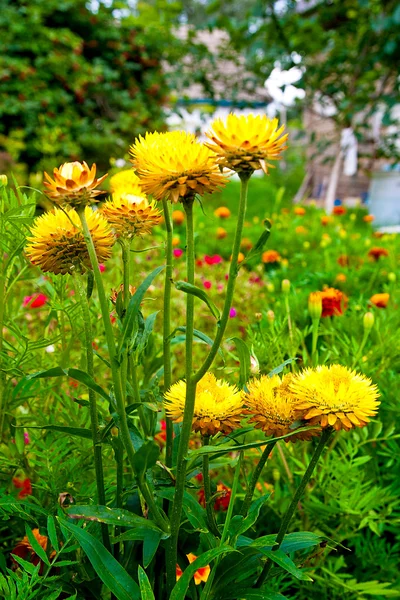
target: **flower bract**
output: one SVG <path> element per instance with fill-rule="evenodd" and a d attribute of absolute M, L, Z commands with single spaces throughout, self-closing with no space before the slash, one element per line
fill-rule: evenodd
<path fill-rule="evenodd" d="M 94 163 L 90 169 L 86 162 L 81 163 L 76 161 L 62 164 L 59 168 L 55 168 L 53 172 L 54 180 L 45 172 L 44 174 L 47 180 L 43 183 L 47 187 L 46 195 L 57 204 L 68 204 L 77 207 L 89 204 L 95 200 L 97 196 L 105 192 L 95 189 L 107 176 L 107 174 L 97 179 L 96 176 L 96 166 Z"/>
<path fill-rule="evenodd" d="M 162 217 L 161 213 L 154 203 L 148 201 L 144 196 L 134 196 L 130 194 L 113 194 L 113 198 L 102 205 L 101 212 L 112 227 L 117 237 L 127 239 L 131 239 L 136 236 L 141 236 L 151 232 L 152 227 L 160 223 Z"/>

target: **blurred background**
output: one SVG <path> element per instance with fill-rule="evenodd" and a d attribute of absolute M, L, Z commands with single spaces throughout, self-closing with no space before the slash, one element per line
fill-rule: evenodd
<path fill-rule="evenodd" d="M 398 124 L 400 116 L 399 70 L 400 50 L 400 6 L 396 0 L 146 0 L 0 0 L 0 27 L 2 51 L 0 58 L 0 173 L 13 174 L 20 184 L 41 188 L 43 170 L 50 171 L 63 162 L 73 160 L 96 162 L 100 173 L 129 166 L 128 148 L 136 136 L 146 131 L 184 128 L 202 136 L 211 119 L 235 111 L 265 113 L 287 124 L 290 132 L 290 149 L 280 167 L 276 185 L 290 180 L 290 200 L 295 202 L 312 199 L 330 211 L 335 203 L 358 204 L 379 197 L 381 213 L 385 202 L 386 222 L 400 223 L 399 193 L 400 189 Z"/>

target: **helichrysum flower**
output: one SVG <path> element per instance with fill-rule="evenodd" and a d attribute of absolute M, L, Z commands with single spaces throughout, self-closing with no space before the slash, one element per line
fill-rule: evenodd
<path fill-rule="evenodd" d="M 96 200 L 97 196 L 104 193 L 103 191 L 94 189 L 107 177 L 107 174 L 96 180 L 96 166 L 94 163 L 90 169 L 86 162 L 81 163 L 76 161 L 62 164 L 59 168 L 55 168 L 53 172 L 54 180 L 45 172 L 44 174 L 47 179 L 43 184 L 47 187 L 46 194 L 49 198 L 58 204 L 68 204 L 75 207 L 89 204 Z"/>
<path fill-rule="evenodd" d="M 390 298 L 390 294 L 388 293 L 378 293 L 376 294 L 375 294 L 370 298 L 369 303 L 374 305 L 379 308 L 386 308 L 389 302 Z"/>
<path fill-rule="evenodd" d="M 281 259 L 280 253 L 274 250 L 268 250 L 262 253 L 262 262 L 265 264 L 271 264 L 279 262 Z"/>
<path fill-rule="evenodd" d="M 226 177 L 222 174 L 216 162 L 214 154 L 192 134 L 180 131 L 161 133 L 147 133 L 144 137 L 140 136 L 130 148 L 133 163 L 141 182 L 141 186 L 143 191 L 158 200 L 166 199 L 175 203 L 179 201 L 184 202 L 198 194 L 212 193 L 221 188 L 227 181 Z"/>
<path fill-rule="evenodd" d="M 320 294 L 322 302 L 322 317 L 337 316 L 342 315 L 346 309 L 348 304 L 348 299 L 346 295 L 340 290 L 333 288 L 327 288 L 322 291 L 316 293 Z"/>
<path fill-rule="evenodd" d="M 57 208 L 53 211 L 46 213 L 36 219 L 31 230 L 26 249 L 26 253 L 33 264 L 40 267 L 42 271 L 57 274 L 65 274 L 92 268 L 87 248 L 80 225 L 80 220 L 77 213 L 73 208 L 66 211 Z M 104 262 L 110 257 L 115 239 L 105 218 L 97 211 L 93 211 L 90 207 L 86 207 L 85 214 L 99 261 Z"/>
<path fill-rule="evenodd" d="M 117 237 L 127 239 L 131 239 L 136 236 L 141 236 L 151 232 L 152 227 L 160 223 L 162 217 L 161 213 L 154 203 L 149 201 L 143 196 L 134 196 L 130 194 L 118 194 L 114 193 L 111 200 L 107 201 L 101 208 L 101 212 L 112 227 Z"/>
<path fill-rule="evenodd" d="M 143 192 L 140 185 L 140 180 L 133 169 L 134 168 L 130 168 L 119 172 L 113 175 L 110 179 L 110 186 L 112 193 L 117 195 L 124 194 L 122 195 L 129 194 L 136 196 L 142 196 Z"/>
<path fill-rule="evenodd" d="M 217 119 L 212 123 L 211 128 L 206 134 L 211 141 L 207 145 L 218 157 L 219 164 L 232 170 L 239 172 L 245 171 L 252 172 L 261 168 L 266 174 L 269 168 L 274 166 L 266 161 L 279 159 L 282 152 L 286 147 L 285 143 L 289 135 L 284 133 L 284 124 L 279 128 L 278 119 L 270 119 L 265 115 L 240 115 L 230 114 L 225 120 Z"/>
<path fill-rule="evenodd" d="M 296 399 L 296 408 L 305 411 L 303 418 L 313 425 L 319 424 L 323 427 L 331 426 L 338 430 L 343 429 L 348 430 L 352 428 L 365 426 L 368 422 L 370 417 L 375 415 L 380 403 L 377 399 L 380 395 L 377 388 L 370 379 L 342 365 L 333 365 L 329 366 L 320 366 L 314 369 L 307 369 L 294 377 L 289 387 Z"/>
<path fill-rule="evenodd" d="M 279 437 L 294 432 L 299 425 L 299 418 L 301 418 L 301 414 L 297 407 L 295 399 L 289 388 L 289 384 L 293 376 L 289 374 L 284 376 L 282 379 L 277 375 L 271 376 L 264 375 L 257 379 L 252 379 L 247 385 L 248 392 L 244 395 L 244 401 L 246 408 L 246 413 L 252 415 L 248 423 L 254 423 L 256 428 L 264 431 L 267 436 Z M 307 440 L 319 432 L 310 430 L 305 432 L 301 432 L 284 440 L 293 442 L 298 439 Z"/>
<path fill-rule="evenodd" d="M 387 257 L 389 254 L 388 250 L 384 248 L 380 247 L 373 247 L 368 251 L 368 255 L 372 260 L 377 261 L 382 257 Z"/>
<path fill-rule="evenodd" d="M 214 435 L 220 431 L 226 434 L 239 427 L 243 404 L 242 399 L 242 392 L 235 386 L 230 384 L 223 380 L 218 380 L 212 373 L 207 372 L 197 385 L 192 430 L 200 432 L 204 435 Z M 173 385 L 165 395 L 164 403 L 167 415 L 176 422 L 182 422 L 185 404 L 186 392 L 186 382 L 182 380 Z"/>

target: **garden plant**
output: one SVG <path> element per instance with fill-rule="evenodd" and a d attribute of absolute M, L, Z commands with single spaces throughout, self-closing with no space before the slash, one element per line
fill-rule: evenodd
<path fill-rule="evenodd" d="M 116 173 L 108 180 L 85 162 L 64 163 L 45 176 L 44 193 L 54 207 L 39 216 L 35 214 L 38 194 L 1 179 L 0 382 L 2 560 L 0 564 L 0 591 L 5 598 L 43 599 L 276 600 L 280 599 L 398 597 L 399 522 L 398 503 L 399 434 L 395 433 L 397 372 L 399 364 L 396 259 L 400 250 L 396 237 L 373 233 L 373 217 L 362 210 L 337 209 L 329 217 L 313 206 L 288 208 L 283 187 L 266 197 L 260 192 L 263 180 L 278 163 L 290 141 L 276 118 L 231 115 L 225 120 L 214 120 L 204 143 L 185 131 L 147 133 L 134 140 L 130 149 L 132 168 Z"/>

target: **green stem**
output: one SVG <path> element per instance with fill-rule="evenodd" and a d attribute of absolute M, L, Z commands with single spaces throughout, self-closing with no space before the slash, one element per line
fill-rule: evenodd
<path fill-rule="evenodd" d="M 279 549 L 285 536 L 291 520 L 294 513 L 306 487 L 311 477 L 315 467 L 322 453 L 325 446 L 331 437 L 332 433 L 332 429 L 329 426 L 322 431 L 321 437 L 303 477 L 283 518 L 279 531 L 277 535 L 273 549 L 274 552 Z M 265 564 L 262 572 L 256 584 L 257 588 L 261 587 L 267 578 L 274 562 L 269 557 Z"/>
<path fill-rule="evenodd" d="M 364 329 L 363 338 L 355 356 L 351 367 L 353 370 L 357 364 L 360 357 L 364 348 L 370 333 L 371 329 Z"/>
<path fill-rule="evenodd" d="M 167 570 L 167 584 L 168 594 L 170 594 L 176 582 L 177 549 L 186 478 L 186 458 L 190 437 L 195 404 L 196 382 L 192 379 L 194 314 L 194 297 L 191 293 L 186 295 L 186 348 L 185 357 L 186 395 L 184 412 L 177 457 L 176 473 L 177 477 L 174 498 L 170 512 L 171 536 L 168 541 L 166 562 Z M 193 216 L 193 198 L 185 202 L 184 206 L 186 214 L 187 274 L 187 282 L 194 285 L 194 268 L 195 262 Z"/>
<path fill-rule="evenodd" d="M 138 413 L 140 422 L 143 432 L 146 437 L 150 435 L 150 431 L 148 422 L 146 417 L 145 410 L 144 406 L 141 405 L 140 391 L 137 373 L 137 366 L 134 361 L 134 357 L 130 355 L 128 359 L 129 365 L 128 376 L 133 390 L 134 396 L 134 400 L 138 405 Z"/>
<path fill-rule="evenodd" d="M 318 318 L 313 318 L 312 321 L 312 352 L 311 356 L 312 360 L 312 365 L 315 367 L 318 361 L 317 346 L 317 345 L 319 334 L 319 325 L 320 319 Z"/>
<path fill-rule="evenodd" d="M 276 443 L 276 441 L 272 441 L 267 444 L 264 450 L 260 459 L 252 475 L 251 481 L 247 489 L 245 497 L 242 505 L 240 515 L 246 516 L 252 501 L 256 485 L 268 458 Z"/>
<path fill-rule="evenodd" d="M 173 228 L 167 201 L 163 199 L 163 209 L 167 238 L 165 255 L 166 257 L 166 266 L 164 288 L 163 327 L 163 348 L 164 370 L 164 392 L 170 388 L 172 381 L 171 346 L 170 334 L 171 332 L 171 300 L 172 278 L 173 271 L 172 266 L 173 247 L 172 242 Z M 166 466 L 170 469 L 172 466 L 173 442 L 173 420 L 166 416 Z"/>
<path fill-rule="evenodd" d="M 1 267 L 2 269 L 0 273 L 0 367 L 2 367 L 3 333 L 5 314 L 6 277 L 6 267 L 5 260 Z M 4 369 L 0 368 L 0 440 L 2 439 L 4 418 L 6 410 L 6 374 Z"/>
<path fill-rule="evenodd" d="M 289 335 L 292 348 L 293 350 L 293 328 L 291 316 L 290 306 L 289 297 L 288 293 L 285 293 L 285 300 L 284 298 L 285 303 L 286 315 L 287 313 L 288 327 Z"/>
<path fill-rule="evenodd" d="M 106 499 L 104 483 L 104 478 L 101 437 L 99 427 L 97 406 L 95 393 L 92 389 L 88 388 L 89 405 L 95 470 L 98 500 L 99 505 L 106 506 Z M 93 339 L 90 313 L 85 289 L 80 274 L 75 274 L 74 279 L 75 287 L 78 293 L 83 321 L 84 329 L 86 352 L 86 369 L 89 376 L 94 380 L 93 344 L 92 346 Z M 101 523 L 101 529 L 104 546 L 111 552 L 111 547 L 108 529 L 106 523 Z"/>
<path fill-rule="evenodd" d="M 124 467 L 123 460 L 123 447 L 120 440 L 119 436 L 114 436 L 113 443 L 114 455 L 116 463 L 116 481 L 115 504 L 116 508 L 122 508 L 123 504 L 122 500 L 123 488 L 123 471 Z M 119 561 L 120 551 L 120 543 L 114 544 L 114 558 Z M 121 530 L 119 527 L 115 527 L 114 536 L 116 537 L 120 534 Z"/>
<path fill-rule="evenodd" d="M 210 529 L 219 539 L 220 533 L 218 529 L 213 508 L 211 494 L 211 485 L 209 469 L 209 455 L 204 453 L 203 460 L 203 477 L 205 500 L 205 506 L 207 515 L 208 525 Z M 203 436 L 203 446 L 209 446 L 209 436 Z"/>
<path fill-rule="evenodd" d="M 240 173 L 241 185 L 240 197 L 236 230 L 232 250 L 230 267 L 225 300 L 221 317 L 213 344 L 203 364 L 193 376 L 193 380 L 197 383 L 205 374 L 213 363 L 221 344 L 229 318 L 230 309 L 232 305 L 233 296 L 235 288 L 236 280 L 238 273 L 238 259 L 246 211 L 247 203 L 248 184 L 251 174 L 247 173 Z"/>
<path fill-rule="evenodd" d="M 110 319 L 108 303 L 106 297 L 95 248 L 87 222 L 84 207 L 80 207 L 78 211 L 82 226 L 84 237 L 88 250 L 98 293 L 107 345 L 108 347 L 117 413 L 119 418 L 119 426 L 121 437 L 132 471 L 136 476 L 135 465 L 135 454 L 130 435 L 125 407 L 125 397 L 123 391 L 118 365 L 114 337 Z M 147 483 L 137 478 L 138 485 L 156 522 L 161 529 L 168 532 L 169 528 L 167 521 L 160 511 L 151 492 L 148 488 Z"/>
<path fill-rule="evenodd" d="M 130 296 L 129 293 L 130 268 L 129 243 L 125 240 L 120 239 L 119 243 L 121 247 L 121 253 L 123 268 L 123 280 L 122 303 L 123 306 L 122 321 L 124 317 L 129 303 Z M 126 395 L 126 387 L 128 367 L 128 357 L 126 352 L 123 357 L 121 368 L 121 380 L 122 388 Z"/>

